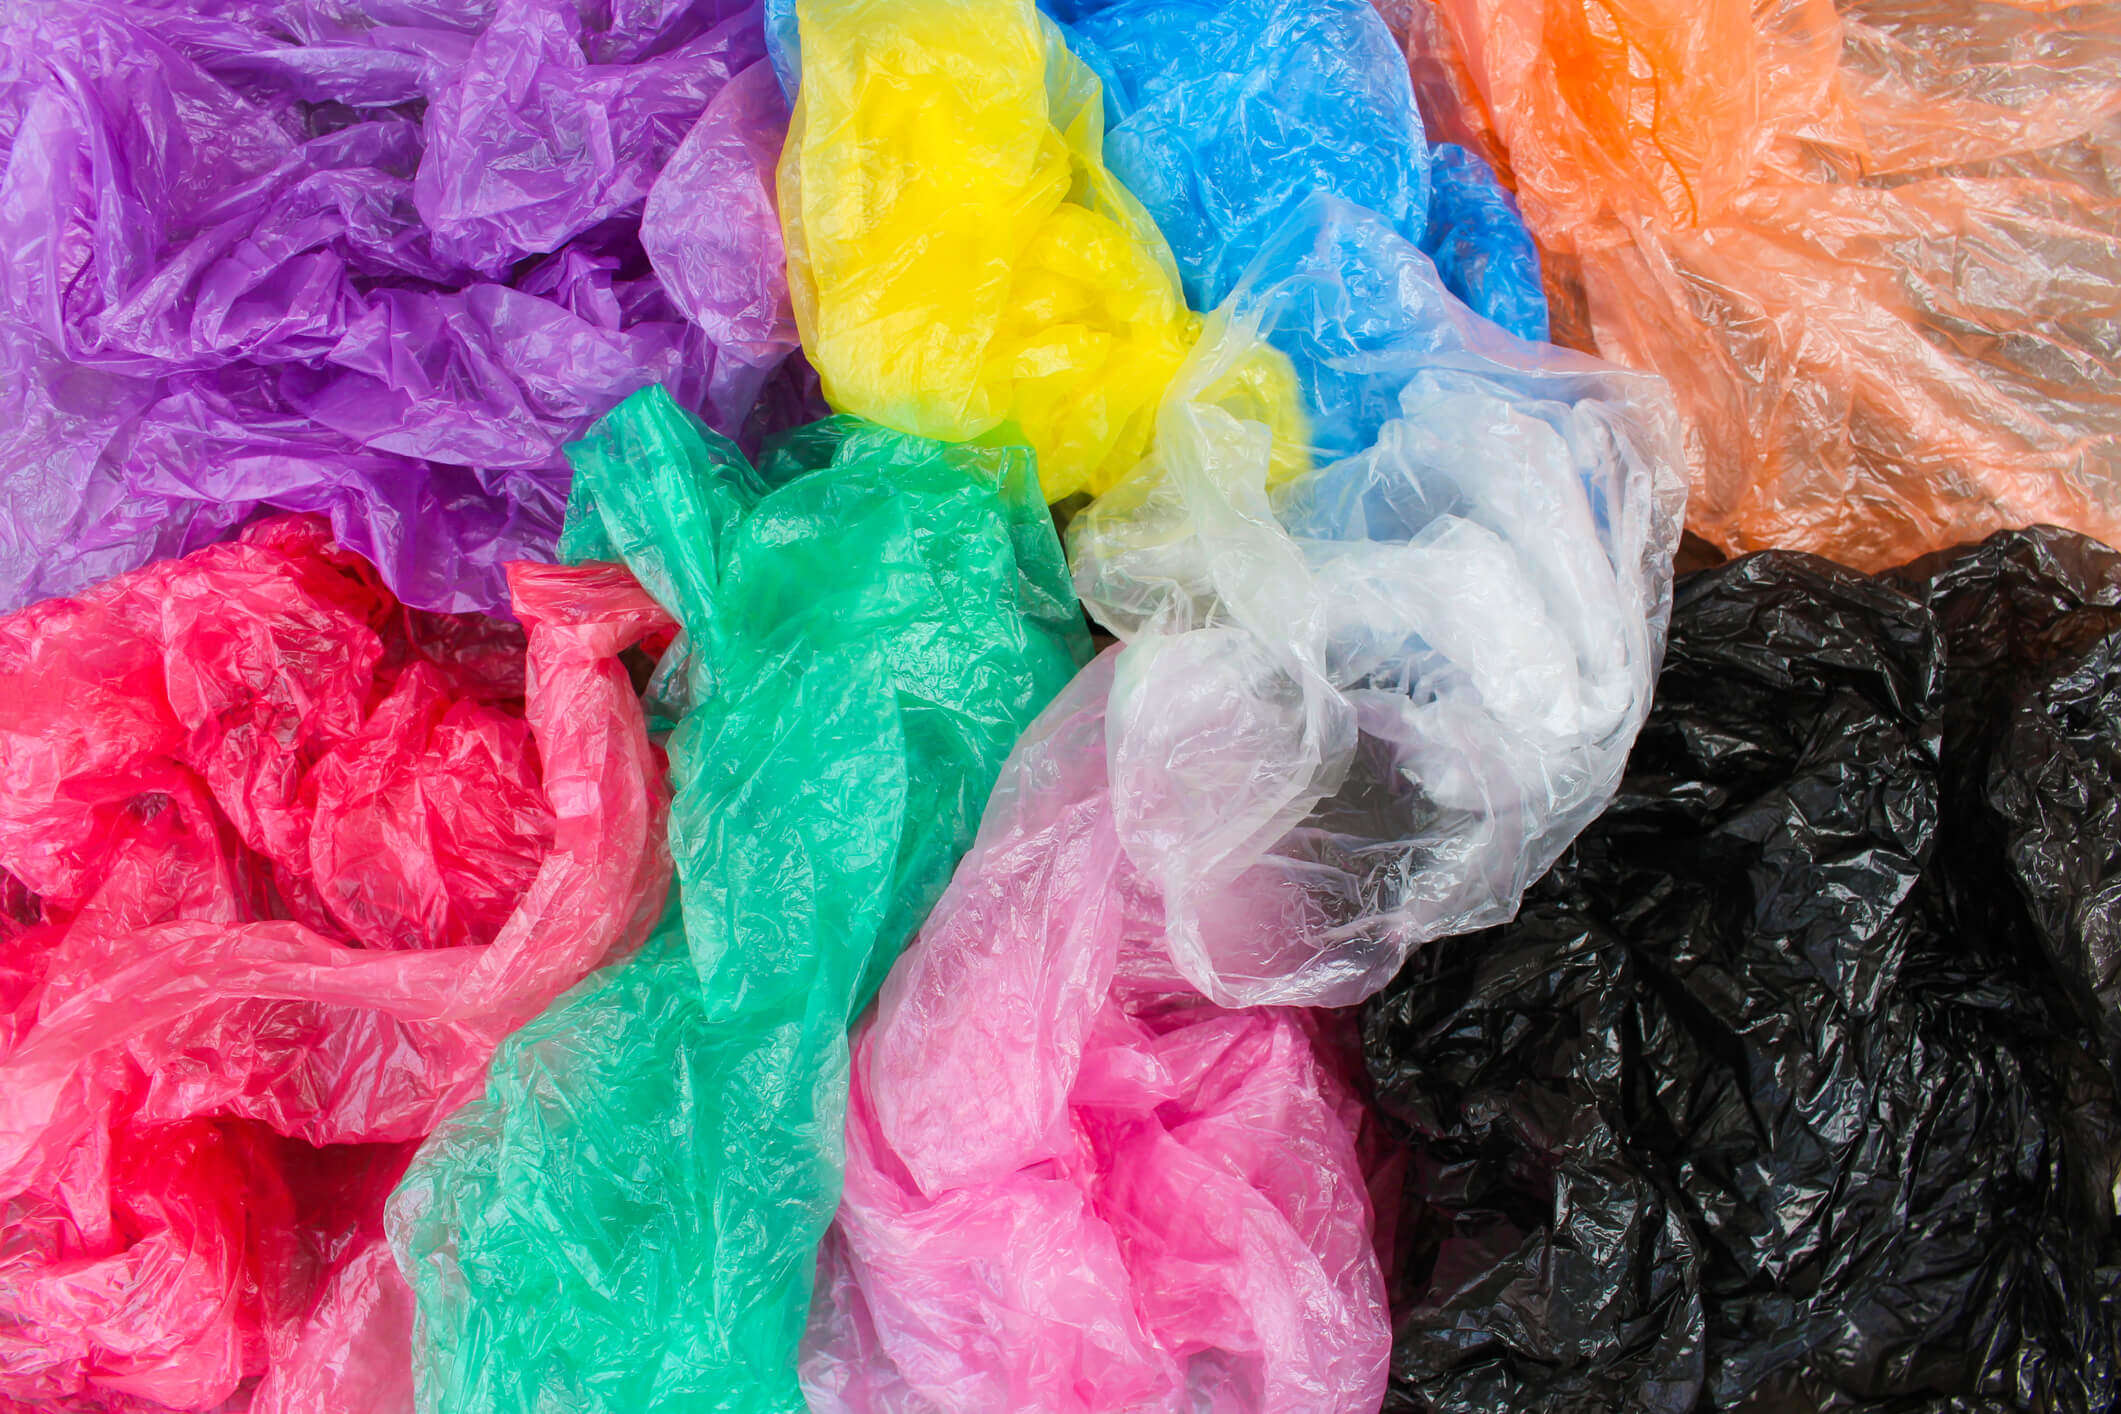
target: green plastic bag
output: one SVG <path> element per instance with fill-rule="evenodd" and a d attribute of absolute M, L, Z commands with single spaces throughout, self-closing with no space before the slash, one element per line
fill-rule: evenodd
<path fill-rule="evenodd" d="M 397 1259 L 419 1298 L 416 1371 L 421 1409 L 459 1414 L 507 1411 L 800 1410 L 794 1357 L 809 1305 L 815 1250 L 840 1195 L 848 1025 L 869 999 L 969 845 L 994 778 L 1019 734 L 1088 656 L 1088 640 L 1027 448 L 940 444 L 839 416 L 792 433 L 756 469 L 654 388 L 632 397 L 569 451 L 577 474 L 561 551 L 568 559 L 622 559 L 685 627 L 649 688 L 676 728 L 668 741 L 675 789 L 670 834 L 682 899 L 643 952 L 590 978 L 502 1048 L 483 1096 L 436 1131 L 392 1199 L 389 1227 Z"/>

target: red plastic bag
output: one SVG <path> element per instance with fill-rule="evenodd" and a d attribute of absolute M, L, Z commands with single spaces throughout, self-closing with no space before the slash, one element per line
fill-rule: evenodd
<path fill-rule="evenodd" d="M 1431 104 L 1468 89 L 1454 80 L 1461 58 L 1483 112 L 1463 124 L 1476 132 L 1492 124 L 1551 273 L 1575 271 L 1598 352 L 1666 376 L 1690 422 L 1690 527 L 1733 553 L 1773 546 L 1808 549 L 1871 571 L 2002 528 L 2047 521 L 2121 544 L 2121 355 L 2114 342 L 2121 245 L 2121 5 L 1980 5 L 1950 0 L 1477 0 L 1432 2 L 1454 43 L 1422 57 L 1424 25 L 1404 25 Z M 1570 328 L 1566 299 L 1557 298 L 1556 328 Z"/>
<path fill-rule="evenodd" d="M 385 1410 L 410 1398 L 403 1369 L 353 1338 L 374 1327 L 402 1358 L 411 1306 L 380 1244 L 381 1204 L 415 1140 L 476 1088 L 497 1041 L 652 922 L 667 890 L 663 773 L 621 652 L 668 641 L 675 626 L 626 573 L 609 567 L 509 566 L 518 625 L 407 609 L 315 519 L 283 518 L 254 525 L 241 538 L 0 620 L 0 1201 L 0 1396 L 84 1409 Z"/>

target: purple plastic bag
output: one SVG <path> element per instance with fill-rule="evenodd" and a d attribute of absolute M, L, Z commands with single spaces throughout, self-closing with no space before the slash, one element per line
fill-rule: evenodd
<path fill-rule="evenodd" d="M 501 563 L 551 557 L 570 479 L 560 448 L 633 390 L 660 382 L 722 430 L 755 440 L 753 409 L 795 343 L 769 179 L 787 117 L 764 56 L 758 12 L 723 0 L 510 0 L 468 5 L 432 0 L 253 0 L 186 15 L 137 0 L 23 0 L 0 9 L 0 611 L 216 540 L 261 506 L 329 513 L 341 542 L 374 560 L 399 596 L 421 607 L 459 611 L 505 606 Z M 802 370 L 793 367 L 767 407 L 802 409 Z"/>

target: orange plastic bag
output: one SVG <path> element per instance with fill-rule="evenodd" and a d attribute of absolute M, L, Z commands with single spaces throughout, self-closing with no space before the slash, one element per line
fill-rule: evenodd
<path fill-rule="evenodd" d="M 1401 17 L 1428 102 L 1471 88 L 1486 111 L 1463 119 L 1473 133 L 1490 125 L 1506 152 L 1527 220 L 1564 277 L 1575 270 L 1598 351 L 1669 378 L 1690 423 L 1690 527 L 1731 552 L 1790 545 L 1873 570 L 2004 527 L 2048 521 L 2121 543 L 2121 126 L 2121 5 L 1974 4 L 1958 0 L 1647 0 L 1421 0 L 1434 5 L 1454 52 L 1424 57 L 1422 24 Z"/>

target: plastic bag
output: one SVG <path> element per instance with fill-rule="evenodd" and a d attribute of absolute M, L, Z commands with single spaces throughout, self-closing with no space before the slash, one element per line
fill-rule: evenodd
<path fill-rule="evenodd" d="M 822 1262 L 804 1361 L 804 1389 L 812 1411 L 1254 1410 L 1288 1414 L 1376 1409 L 1386 1376 L 1387 1319 L 1355 1133 L 1361 1108 L 1316 1047 L 1310 1017 L 1286 1010 L 1221 1011 L 1172 979 L 1157 934 L 1156 902 L 1119 847 L 1106 765 L 1104 711 L 1119 654 L 1108 651 L 1042 717 L 1005 767 L 972 851 L 917 940 L 886 979 L 875 1017 L 856 1037 L 845 1196 Z"/>
<path fill-rule="evenodd" d="M 1442 169 L 1432 183 L 1431 155 L 1398 48 L 1367 0 L 1245 0 L 1219 5 L 1197 0 L 1061 0 L 1048 6 L 1061 19 L 1069 46 L 1101 79 L 1108 123 L 1104 155 L 1113 174 L 1144 205 L 1172 246 L 1189 300 L 1210 309 L 1233 291 L 1245 267 L 1307 195 L 1323 192 L 1376 213 L 1402 236 L 1437 255 L 1448 287 L 1481 313 L 1527 339 L 1544 340 L 1546 325 L 1537 254 L 1509 198 L 1476 160 L 1455 149 L 1438 149 Z"/>
<path fill-rule="evenodd" d="M 0 1395 L 90 1409 L 131 1398 L 182 1409 L 212 1409 L 261 1374 L 257 1408 L 376 1410 L 354 1334 L 388 1317 L 394 1277 L 376 1267 L 382 1200 L 412 1140 L 477 1090 L 495 1044 L 654 919 L 666 888 L 661 766 L 620 652 L 669 635 L 669 619 L 619 570 L 513 566 L 515 623 L 406 609 L 313 518 L 273 518 L 211 548 L 0 619 L 0 1184 L 10 1235 L 0 1259 Z"/>
<path fill-rule="evenodd" d="M 2118 1232 L 2110 1183 L 2117 1121 L 2110 1004 L 2085 985 L 2097 946 L 2043 909 L 2072 879 L 2047 846 L 2027 849 L 2023 799 L 2054 784 L 2050 735 L 2113 736 L 2077 715 L 2085 693 L 2121 686 L 2121 556 L 2061 532 L 2010 533 L 1889 582 L 1789 553 L 1752 556 L 1681 582 L 1659 694 L 1618 798 L 1502 929 L 1432 944 L 1366 1012 L 1366 1047 L 1379 1098 L 1412 1145 L 1395 1290 L 1398 1325 L 1392 1408 L 1433 1411 L 1509 1408 L 2106 1410 L 2116 1398 Z M 2110 809 L 2046 822 L 2092 825 L 2067 850 L 2104 868 L 2121 838 Z M 2112 794 L 2097 778 L 2079 780 L 2079 802 Z"/>
<path fill-rule="evenodd" d="M 1103 491 L 1145 452 L 1159 398 L 1197 333 L 1161 235 L 1101 162 L 1103 115 L 1097 82 L 1028 0 L 801 0 L 801 86 L 780 171 L 780 202 L 796 318 L 831 405 L 915 435 L 960 442 L 1012 427 L 1033 446 L 1047 500 Z"/>
<path fill-rule="evenodd" d="M 1113 173 L 1153 216 L 1176 257 L 1188 297 L 1198 309 L 1211 309 L 1231 293 L 1250 260 L 1308 193 L 1324 192 L 1375 212 L 1410 242 L 1422 239 L 1429 206 L 1428 151 L 1399 53 L 1367 0 L 1238 0 L 1225 6 L 1196 0 L 1059 0 L 1048 7 L 1061 22 L 1069 47 L 1100 79 L 1107 120 L 1104 156 Z"/>
<path fill-rule="evenodd" d="M 21 0 L 0 17 L 0 548 L 0 608 L 83 589 L 109 575 L 219 539 L 261 506 L 330 513 L 341 542 L 372 560 L 406 603 L 451 611 L 505 606 L 504 562 L 551 556 L 566 496 L 565 444 L 636 387 L 663 381 L 737 433 L 795 338 L 767 176 L 786 116 L 766 65 L 756 12 L 729 3 L 608 9 L 578 0 L 512 0 L 466 8 L 351 0 L 326 17 L 306 6 L 164 7 L 113 0 Z"/>
<path fill-rule="evenodd" d="M 1543 343 L 1549 339 L 1550 325 L 1538 251 L 1511 194 L 1501 186 L 1489 164 L 1472 152 L 1448 143 L 1431 148 L 1429 218 L 1421 246 L 1432 258 L 1446 287 L 1482 316 L 1528 342 Z"/>
<path fill-rule="evenodd" d="M 419 1383 L 423 1408 L 446 1411 L 657 1408 L 796 1409 L 795 1351 L 809 1306 L 816 1247 L 837 1200 L 849 1025 L 947 881 L 1011 743 L 1089 652 L 1056 537 L 1024 448 L 944 446 L 842 416 L 798 430 L 773 447 L 755 473 L 729 442 L 706 433 L 658 389 L 624 403 L 571 452 L 578 470 L 563 549 L 571 557 L 623 558 L 687 628 L 650 692 L 684 718 L 669 742 L 676 792 L 671 821 L 690 964 L 675 965 L 676 937 L 570 999 L 508 1056 L 487 1094 L 426 1149 L 392 1205 L 393 1241 L 420 1300 Z M 527 1320 L 526 1299 L 560 1315 Z"/>
<path fill-rule="evenodd" d="M 1224 1005 L 1354 1003 L 1382 986 L 1419 942 L 1508 918 L 1519 895 L 1609 798 L 1648 702 L 1667 608 L 1681 492 L 1675 416 L 1658 380 L 1510 337 L 1447 295 L 1430 261 L 1374 214 L 1315 197 L 1278 234 L 1213 321 L 1166 403 L 1152 460 L 1070 526 L 1077 589 L 1095 616 L 1128 642 L 1110 710 L 1116 823 L 1123 849 L 1162 895 L 1171 955 L 1189 982 Z M 1277 486 L 1276 443 L 1233 373 L 1261 341 L 1288 361 L 1308 399 L 1316 465 Z"/>
<path fill-rule="evenodd" d="M 1793 546 L 1871 570 L 2010 526 L 2052 521 L 2110 541 L 2121 539 L 2121 367 L 2111 335 L 2112 289 L 2121 272 L 2121 199 L 2110 174 L 2121 145 L 2121 10 L 2110 4 L 2048 8 L 1922 0 L 1807 0 L 1761 7 L 1744 0 L 1650 0 L 1618 9 L 1570 0 L 1439 0 L 1504 145 L 1530 227 L 1580 278 L 1597 347 L 1608 357 L 1667 376 L 1691 425 L 1692 528 L 1730 551 Z"/>

